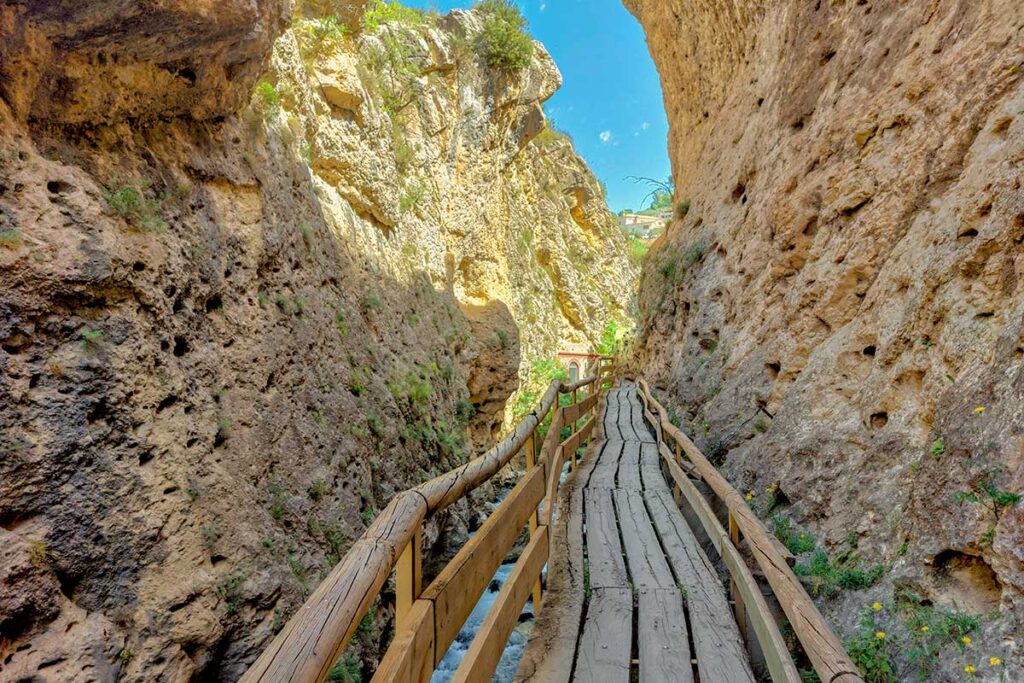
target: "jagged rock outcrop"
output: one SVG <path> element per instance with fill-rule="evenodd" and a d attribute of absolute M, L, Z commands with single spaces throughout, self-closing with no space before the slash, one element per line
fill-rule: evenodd
<path fill-rule="evenodd" d="M 263 0 L 249 3 L 24 3 L 0 8 L 0 571 L 0 678 L 15 680 L 235 680 L 393 493 L 450 467 L 492 442 L 507 419 L 506 403 L 536 358 L 596 340 L 609 320 L 625 322 L 633 268 L 595 180 L 567 141 L 543 132 L 542 102 L 561 80 L 541 46 L 525 72 L 507 76 L 486 67 L 474 47 L 481 20 L 473 12 L 346 33 L 303 17 L 286 29 L 285 3 Z M 427 528 L 427 544 L 444 549 L 474 521 L 473 507 L 462 504 Z M 383 603 L 360 632 L 357 653 L 373 663 L 390 609 Z M 322 3 L 308 1 L 303 16 L 315 16 Z"/>
<path fill-rule="evenodd" d="M 1024 7 L 1018 2 L 873 2 L 625 0 L 642 24 L 663 82 L 678 202 L 689 201 L 644 269 L 636 362 L 678 409 L 685 425 L 720 459 L 733 482 L 763 502 L 772 483 L 780 486 L 781 511 L 812 531 L 837 558 L 841 551 L 889 567 L 884 585 L 908 588 L 938 606 L 988 615 L 981 645 L 945 658 L 934 680 L 959 680 L 966 657 L 1014 659 L 1007 676 L 1020 676 L 1019 635 L 1024 618 L 1024 504 L 993 501 L 985 486 L 1012 493 L 1024 492 L 1024 167 Z M 839 601 L 837 617 L 849 634 L 864 603 L 863 593 Z M 907 634 L 896 618 L 893 633 Z"/>

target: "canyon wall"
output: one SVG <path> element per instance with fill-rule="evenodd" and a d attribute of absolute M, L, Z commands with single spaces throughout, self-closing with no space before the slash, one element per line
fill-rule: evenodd
<path fill-rule="evenodd" d="M 475 44 L 483 19 L 475 12 L 433 17 L 410 13 L 363 30 L 359 3 L 305 2 L 296 18 L 283 0 L 208 2 L 23 3 L 0 9 L 0 680 L 235 680 L 395 492 L 454 466 L 493 442 L 508 419 L 507 401 L 521 382 L 539 382 L 530 365 L 568 345 L 589 346 L 611 320 L 627 326 L 635 271 L 599 185 L 567 140 L 546 129 L 541 104 L 561 83 L 557 68 L 539 43 L 528 67 L 512 75 L 487 67 Z M 474 524 L 483 504 L 461 504 L 428 527 L 426 543 L 440 556 Z M 373 662 L 385 637 L 390 606 L 382 603 L 361 626 L 347 671 Z"/>
<path fill-rule="evenodd" d="M 1024 492 L 1024 5 L 1013 1 L 824 2 L 808 0 L 625 0 L 643 26 L 664 87 L 678 208 L 675 221 L 644 266 L 634 361 L 678 412 L 678 419 L 769 520 L 784 515 L 818 538 L 818 545 L 851 566 L 883 565 L 886 575 L 874 594 L 887 601 L 893 588 L 912 591 L 923 604 L 984 615 L 977 648 L 946 657 L 932 680 L 960 680 L 963 666 L 993 654 L 1013 661 L 1008 676 L 1021 675 L 1020 637 L 1024 617 L 1024 507 L 1014 495 Z M 867 595 L 852 592 L 826 604 L 844 635 L 851 635 Z M 914 638 L 894 613 L 893 634 L 909 653 Z M 913 665 L 897 677 L 913 679 Z"/>

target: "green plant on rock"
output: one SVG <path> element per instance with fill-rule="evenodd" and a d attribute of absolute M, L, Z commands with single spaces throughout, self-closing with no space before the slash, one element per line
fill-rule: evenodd
<path fill-rule="evenodd" d="M 864 570 L 859 567 L 856 559 L 848 557 L 841 561 L 833 561 L 825 550 L 816 550 L 808 563 L 799 563 L 793 568 L 796 574 L 811 580 L 813 593 L 827 597 L 834 597 L 841 589 L 852 590 L 863 590 L 875 584 L 885 572 L 885 566 L 878 564 Z"/>
<path fill-rule="evenodd" d="M 533 54 L 533 41 L 525 31 L 527 23 L 518 7 L 510 0 L 483 0 L 474 6 L 484 14 L 484 26 L 479 41 L 485 60 L 489 67 L 509 73 L 514 73 L 522 70 L 530 64 Z"/>
<path fill-rule="evenodd" d="M 96 350 L 101 344 L 103 337 L 103 333 L 101 330 L 91 329 L 84 329 L 79 332 L 83 347 L 87 350 Z"/>
<path fill-rule="evenodd" d="M 242 594 L 241 589 L 244 582 L 244 576 L 238 574 L 234 574 L 226 577 L 219 582 L 216 587 L 216 593 L 225 604 L 225 611 L 229 614 L 237 613 L 241 607 L 242 601 Z"/>
<path fill-rule="evenodd" d="M 106 187 L 102 190 L 102 195 L 108 206 L 113 212 L 141 230 L 149 232 L 161 232 L 167 229 L 167 223 L 159 214 L 162 203 L 147 196 L 144 191 L 150 186 L 147 180 L 137 186 L 132 184 L 117 184 Z"/>
<path fill-rule="evenodd" d="M 773 518 L 773 523 L 772 530 L 777 539 L 783 543 L 792 554 L 797 555 L 814 550 L 816 543 L 813 536 L 805 532 L 795 532 L 791 527 L 791 522 L 789 518 L 781 514 Z"/>
<path fill-rule="evenodd" d="M 707 252 L 708 248 L 706 244 L 702 241 L 698 241 L 690 246 L 686 254 L 686 260 L 687 264 L 692 266 L 700 261 Z"/>
<path fill-rule="evenodd" d="M 631 260 L 637 263 L 641 262 L 648 252 L 650 248 L 648 244 L 640 240 L 634 235 L 627 235 L 627 241 L 628 255 Z"/>
<path fill-rule="evenodd" d="M 270 499 L 268 510 L 275 521 L 279 521 L 284 518 L 286 511 L 287 496 L 280 484 L 272 483 L 268 488 Z"/>
<path fill-rule="evenodd" d="M 943 439 L 937 438 L 933 443 L 930 450 L 931 455 L 935 459 L 939 459 L 944 454 L 945 450 L 945 445 Z"/>
<path fill-rule="evenodd" d="M 411 28 L 418 28 L 433 21 L 433 15 L 413 8 L 407 7 L 396 1 L 380 0 L 371 0 L 363 14 L 363 30 L 369 33 L 376 32 L 381 26 L 391 23 L 396 23 Z"/>
<path fill-rule="evenodd" d="M 675 212 L 676 218 L 681 220 L 687 216 L 690 210 L 691 206 L 691 202 L 687 199 L 679 202 L 676 206 Z"/>
<path fill-rule="evenodd" d="M 310 485 L 307 491 L 310 498 L 314 501 L 319 501 L 328 495 L 330 491 L 329 486 L 323 478 L 318 478 Z"/>
<path fill-rule="evenodd" d="M 413 179 L 407 186 L 399 202 L 400 211 L 404 214 L 416 209 L 427 195 L 427 190 L 425 186 L 417 180 Z"/>
<path fill-rule="evenodd" d="M 329 671 L 326 680 L 330 683 L 362 683 L 362 667 L 358 660 L 351 655 L 346 654 L 340 659 L 336 663 Z"/>
<path fill-rule="evenodd" d="M 907 642 L 904 651 L 911 665 L 916 667 L 919 680 L 926 680 L 935 670 L 939 662 L 940 651 L 949 645 L 964 646 L 963 639 L 980 627 L 980 619 L 967 613 L 947 610 L 928 604 L 919 596 L 902 587 L 895 592 L 895 608 L 901 617 L 908 634 Z"/>
<path fill-rule="evenodd" d="M 291 554 L 287 559 L 288 564 L 291 571 L 296 580 L 299 584 L 303 596 L 307 595 L 310 587 L 308 574 L 306 569 L 298 558 Z"/>
<path fill-rule="evenodd" d="M 376 292 L 370 291 L 364 295 L 361 301 L 361 309 L 364 314 L 372 312 L 380 312 L 383 308 L 383 303 L 380 297 Z"/>
<path fill-rule="evenodd" d="M 343 47 L 349 35 L 349 29 L 335 14 L 302 21 L 297 31 L 303 45 L 308 53 L 317 56 L 326 55 Z"/>
<path fill-rule="evenodd" d="M 862 614 L 856 634 L 846 642 L 847 650 L 853 662 L 859 669 L 866 683 L 888 683 L 895 680 L 895 673 L 891 659 L 890 636 L 876 621 L 876 610 L 869 605 Z"/>
<path fill-rule="evenodd" d="M 267 81 L 262 81 L 256 85 L 254 94 L 257 110 L 262 113 L 265 121 L 269 122 L 276 119 L 281 110 L 282 102 L 281 94 L 276 85 Z"/>

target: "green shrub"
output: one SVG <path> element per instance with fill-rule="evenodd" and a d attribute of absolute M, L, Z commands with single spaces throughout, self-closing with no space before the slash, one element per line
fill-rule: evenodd
<path fill-rule="evenodd" d="M 255 93 L 258 110 L 263 113 L 264 119 L 268 122 L 276 118 L 281 109 L 281 94 L 275 85 L 267 81 L 262 81 L 255 87 Z"/>
<path fill-rule="evenodd" d="M 308 489 L 308 496 L 314 501 L 318 501 L 325 497 L 330 492 L 330 488 L 323 478 L 318 478 L 312 483 Z"/>
<path fill-rule="evenodd" d="M 148 183 L 143 183 L 141 187 L 129 184 L 106 187 L 102 190 L 102 194 L 109 207 L 114 213 L 123 218 L 141 230 L 153 232 L 159 232 L 167 229 L 167 224 L 159 214 L 161 207 L 161 202 L 145 196 L 144 190 Z"/>
<path fill-rule="evenodd" d="M 855 590 L 863 590 L 873 585 L 881 578 L 886 568 L 882 565 L 876 565 L 865 571 L 859 568 L 855 561 L 840 564 L 833 562 L 827 553 L 823 550 L 816 550 L 812 556 L 808 564 L 801 563 L 794 566 L 794 571 L 797 575 L 812 579 L 812 586 L 814 594 L 820 594 L 830 598 L 836 596 L 840 589 Z"/>
<path fill-rule="evenodd" d="M 241 588 L 244 581 L 244 577 L 236 574 L 226 577 L 219 582 L 216 587 L 217 594 L 225 603 L 225 609 L 228 614 L 234 614 L 240 609 L 242 602 Z"/>
<path fill-rule="evenodd" d="M 506 349 L 510 347 L 511 341 L 509 335 L 507 331 L 503 329 L 497 329 L 496 334 L 499 344 L 502 349 Z"/>
<path fill-rule="evenodd" d="M 647 254 L 649 250 L 649 244 L 642 241 L 632 234 L 627 237 L 628 257 L 635 262 L 640 262 Z"/>
<path fill-rule="evenodd" d="M 945 445 L 943 439 L 939 438 L 933 442 L 931 447 L 930 452 L 933 458 L 938 459 L 944 454 L 945 450 Z"/>
<path fill-rule="evenodd" d="M 692 266 L 700 261 L 707 252 L 707 245 L 702 241 L 692 244 L 686 255 L 686 260 L 687 264 Z"/>
<path fill-rule="evenodd" d="M 359 662 L 351 655 L 345 655 L 333 666 L 329 672 L 326 680 L 330 683 L 362 683 L 362 668 Z"/>
<path fill-rule="evenodd" d="M 433 15 L 424 12 L 413 8 L 407 7 L 396 1 L 378 0 L 372 0 L 368 5 L 363 15 L 363 27 L 366 32 L 376 32 L 382 25 L 390 23 L 397 23 L 410 28 L 417 28 L 433 21 Z"/>
<path fill-rule="evenodd" d="M 349 34 L 349 28 L 334 15 L 329 15 L 302 22 L 300 26 L 298 32 L 304 46 L 308 46 L 308 50 L 315 55 L 323 55 L 341 48 L 344 44 Z"/>
<path fill-rule="evenodd" d="M 79 332 L 83 347 L 87 350 L 94 350 L 99 347 L 103 337 L 103 333 L 101 330 L 91 329 L 84 329 Z"/>
<path fill-rule="evenodd" d="M 484 13 L 484 25 L 480 41 L 485 60 L 489 67 L 499 69 L 507 73 L 513 73 L 521 70 L 529 65 L 533 54 L 533 41 L 525 31 L 526 21 L 518 7 L 509 0 L 483 0 L 474 7 Z"/>
<path fill-rule="evenodd" d="M 425 187 L 417 180 L 413 180 L 407 186 L 399 202 L 400 210 L 403 214 L 415 209 L 425 197 L 427 193 Z"/>
<path fill-rule="evenodd" d="M 280 521 L 284 516 L 286 512 L 286 494 L 279 484 L 271 484 L 268 488 L 270 495 L 270 501 L 268 509 L 272 518 L 276 521 Z"/>
<path fill-rule="evenodd" d="M 783 543 L 792 554 L 797 555 L 814 550 L 816 544 L 813 536 L 805 532 L 796 532 L 791 529 L 791 523 L 789 518 L 780 514 L 775 517 L 773 521 L 773 533 L 779 541 Z"/>
<path fill-rule="evenodd" d="M 681 220 L 687 216 L 691 207 L 691 203 L 689 199 L 680 201 L 676 206 L 675 213 L 677 218 Z"/>
<path fill-rule="evenodd" d="M 365 294 L 361 301 L 361 308 L 364 314 L 372 311 L 375 312 L 380 312 L 383 308 L 383 304 L 378 294 L 372 291 Z"/>
<path fill-rule="evenodd" d="M 898 589 L 894 597 L 896 609 L 903 618 L 903 623 L 909 635 L 908 642 L 904 649 L 909 662 L 917 668 L 918 680 L 927 680 L 939 663 L 940 650 L 950 645 L 964 646 L 962 639 L 980 628 L 980 619 L 964 612 L 949 611 L 929 604 L 923 604 L 923 598 L 905 589 Z"/>

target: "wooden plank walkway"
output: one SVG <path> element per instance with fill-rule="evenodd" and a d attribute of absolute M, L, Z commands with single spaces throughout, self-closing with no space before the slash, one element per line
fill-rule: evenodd
<path fill-rule="evenodd" d="M 516 677 L 517 681 L 600 683 L 655 683 L 699 680 L 703 683 L 752 683 L 755 679 L 722 583 L 683 517 L 660 470 L 656 440 L 645 423 L 635 385 L 627 384 L 608 392 L 598 440 L 566 484 L 554 528 L 548 581 L 549 589 Z"/>

